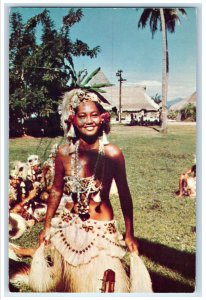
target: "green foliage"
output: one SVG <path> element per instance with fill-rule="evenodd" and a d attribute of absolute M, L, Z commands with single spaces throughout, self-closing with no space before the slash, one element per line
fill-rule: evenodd
<path fill-rule="evenodd" d="M 91 73 L 85 80 L 85 81 L 81 83 L 83 84 L 81 85 L 86 86 L 91 79 L 100 71 L 100 67 L 98 68 Z"/>
<path fill-rule="evenodd" d="M 75 77 L 73 81 L 72 82 L 71 87 L 79 87 L 87 90 L 90 91 L 98 93 L 105 93 L 105 91 L 100 88 L 104 87 L 113 86 L 113 84 L 108 83 L 104 83 L 94 84 L 89 86 L 88 84 L 92 79 L 101 69 L 99 66 L 98 68 L 94 70 L 91 74 L 87 76 L 87 74 L 86 70 L 84 70 L 79 72 L 78 77 Z M 103 96 L 99 95 L 102 98 L 104 98 L 104 102 L 108 102 Z M 76 74 L 77 73 L 73 74 L 76 75 Z"/>
<path fill-rule="evenodd" d="M 10 36 L 9 45 L 10 49 L 9 58 L 9 68 L 10 116 L 10 121 L 15 124 L 18 118 L 24 118 L 28 117 L 33 113 L 39 114 L 44 114 L 49 111 L 56 111 L 58 106 L 58 100 L 67 85 L 71 84 L 72 80 L 75 79 L 75 73 L 73 61 L 73 56 L 87 56 L 91 58 L 95 57 L 100 50 L 99 46 L 90 49 L 87 44 L 80 40 L 72 41 L 70 37 L 70 28 L 79 22 L 83 16 L 82 9 L 70 9 L 67 14 L 63 18 L 63 25 L 60 29 L 55 28 L 53 20 L 51 19 L 49 10 L 45 9 L 43 12 L 31 18 L 23 24 L 22 17 L 19 13 L 12 13 L 10 17 Z M 36 28 L 40 23 L 42 27 L 41 41 L 38 43 L 36 37 Z"/>
<path fill-rule="evenodd" d="M 150 97 L 154 100 L 154 101 L 156 104 L 160 104 L 162 100 L 160 99 L 162 98 L 161 95 L 160 96 L 157 92 L 155 95 L 155 96 Z"/>
<path fill-rule="evenodd" d="M 167 118 L 168 116 L 168 119 L 172 120 L 176 120 L 178 113 L 177 111 L 171 110 L 168 112 Z"/>
<path fill-rule="evenodd" d="M 162 30 L 160 14 L 160 8 L 147 8 L 143 10 L 143 11 L 138 22 L 138 28 L 143 27 L 141 28 L 145 28 L 149 22 L 149 24 L 151 33 L 152 33 L 152 37 L 153 39 L 155 33 L 159 30 Z M 180 19 L 178 15 L 180 13 L 184 16 L 188 15 L 187 14 L 184 8 L 164 8 L 163 10 L 164 14 L 166 30 L 171 33 L 175 33 L 175 29 L 176 23 L 180 23 Z M 137 11 L 139 10 L 138 8 Z"/>
<path fill-rule="evenodd" d="M 194 121 L 196 121 L 196 106 L 191 103 L 190 103 L 180 111 L 181 113 L 181 120 Z"/>

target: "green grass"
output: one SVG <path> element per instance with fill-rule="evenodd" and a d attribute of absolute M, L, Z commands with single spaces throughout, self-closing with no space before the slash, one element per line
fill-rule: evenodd
<path fill-rule="evenodd" d="M 195 260 L 196 238 L 196 200 L 187 198 L 177 198 L 175 193 L 178 189 L 178 182 L 180 174 L 193 165 L 193 157 L 196 147 L 196 130 L 195 126 L 183 125 L 180 126 L 170 125 L 169 130 L 167 135 L 161 134 L 157 128 L 140 127 L 136 126 L 132 127 L 121 125 L 113 125 L 110 136 L 110 142 L 119 146 L 122 150 L 125 156 L 128 181 L 133 199 L 134 213 L 134 227 L 135 235 L 139 242 L 141 254 L 150 272 L 152 278 L 154 291 L 159 292 L 193 292 L 195 287 Z M 9 144 L 10 160 L 20 160 L 25 161 L 29 154 L 38 154 L 42 160 L 46 159 L 52 144 L 58 141 L 62 141 L 61 137 L 53 139 L 39 139 L 33 138 L 11 139 Z M 36 243 L 36 237 L 41 227 L 39 223 L 37 227 L 32 229 L 29 235 L 25 235 L 16 242 L 19 244 L 29 246 Z M 112 196 L 111 200 L 119 223 L 119 229 L 124 233 L 124 224 L 119 202 L 118 197 Z M 125 259 L 128 263 L 128 254 Z"/>

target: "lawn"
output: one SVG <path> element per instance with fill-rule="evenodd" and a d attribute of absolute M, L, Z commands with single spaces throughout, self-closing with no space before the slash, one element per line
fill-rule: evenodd
<path fill-rule="evenodd" d="M 150 127 L 146 127 L 118 125 L 113 125 L 110 134 L 110 142 L 119 146 L 122 150 L 125 156 L 128 181 L 133 199 L 134 213 L 134 226 L 135 236 L 138 240 L 142 257 L 149 270 L 152 279 L 154 292 L 164 293 L 184 293 L 182 292 L 190 293 L 194 291 L 195 287 L 195 261 L 196 239 L 196 200 L 185 197 L 181 198 L 176 197 L 175 193 L 178 189 L 178 181 L 180 174 L 190 168 L 193 163 L 193 155 L 196 150 L 196 127 L 189 125 L 169 125 L 169 130 L 167 135 L 159 133 L 158 128 Z M 42 160 L 47 158 L 52 144 L 58 142 L 62 143 L 63 139 L 60 137 L 54 139 L 42 138 L 24 138 L 10 139 L 9 144 L 10 161 L 15 160 L 25 161 L 29 154 L 38 154 Z M 15 242 L 25 246 L 37 245 L 37 235 L 42 226 L 41 223 L 34 227 L 21 238 Z M 124 233 L 124 224 L 119 203 L 117 196 L 112 196 L 111 200 L 119 223 L 119 229 Z M 128 263 L 128 254 L 125 259 Z"/>

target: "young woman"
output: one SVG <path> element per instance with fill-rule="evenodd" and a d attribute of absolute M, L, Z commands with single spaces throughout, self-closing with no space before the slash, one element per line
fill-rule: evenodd
<path fill-rule="evenodd" d="M 126 244 L 130 252 L 138 252 L 138 245 L 134 237 L 133 226 L 133 211 L 132 200 L 127 181 L 124 156 L 118 147 L 107 142 L 105 136 L 109 131 L 109 114 L 102 107 L 102 97 L 95 93 L 80 89 L 75 89 L 66 93 L 63 99 L 61 121 L 68 138 L 68 144 L 61 146 L 57 153 L 55 161 L 55 177 L 48 201 L 48 205 L 45 224 L 39 238 L 40 244 L 48 239 L 56 253 L 62 275 L 60 285 L 56 287 L 56 291 L 75 292 L 99 292 L 104 291 L 103 282 L 108 270 L 114 271 L 113 282 L 113 292 L 129 292 L 129 279 L 123 267 L 121 260 L 125 253 L 123 246 Z M 125 243 L 118 230 L 109 196 L 113 179 L 115 179 L 125 223 Z M 56 214 L 63 193 L 68 196 L 68 203 L 61 214 Z"/>

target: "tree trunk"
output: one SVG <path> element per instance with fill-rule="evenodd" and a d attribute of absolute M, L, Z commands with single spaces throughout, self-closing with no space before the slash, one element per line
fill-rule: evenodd
<path fill-rule="evenodd" d="M 168 80 L 168 58 L 167 39 L 165 23 L 164 12 L 163 8 L 160 8 L 160 14 L 162 30 L 162 48 L 163 52 L 162 65 L 162 110 L 160 116 L 161 128 L 161 132 L 166 133 L 167 131 L 167 100 Z"/>

